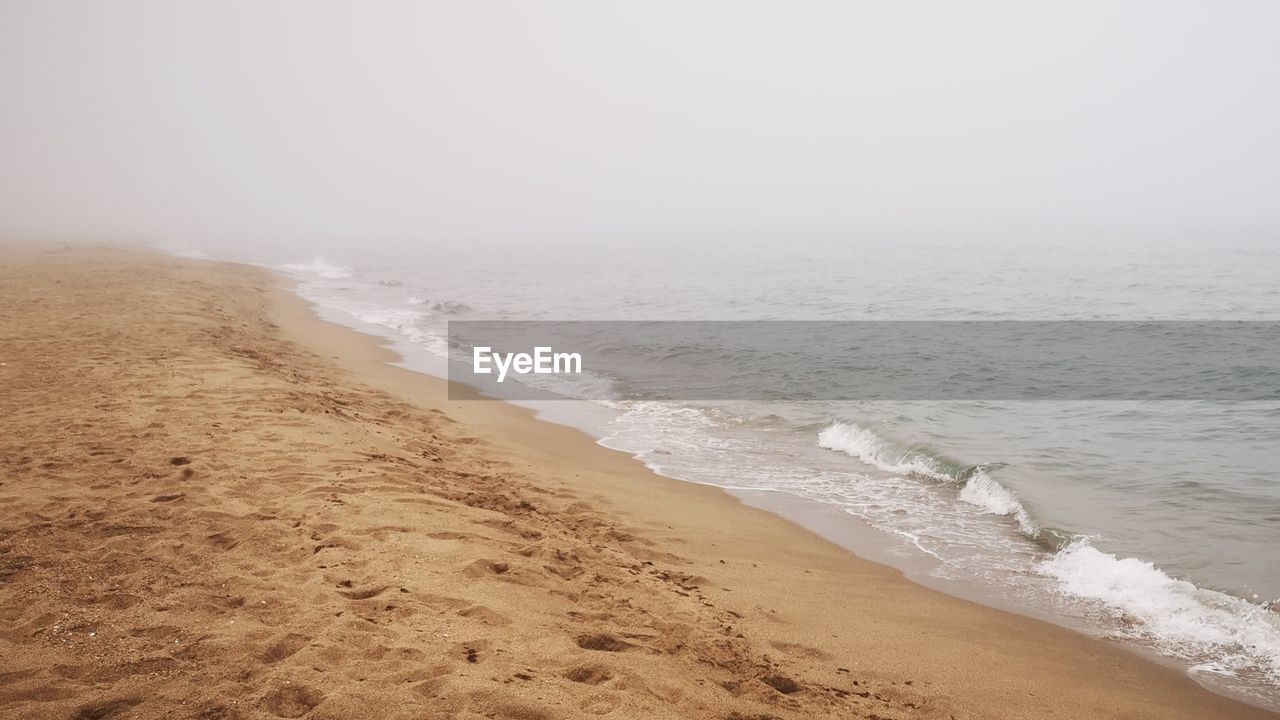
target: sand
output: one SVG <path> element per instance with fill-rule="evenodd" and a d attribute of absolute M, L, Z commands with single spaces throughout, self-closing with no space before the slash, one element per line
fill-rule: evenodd
<path fill-rule="evenodd" d="M 966 602 L 910 583 L 892 569 L 866 561 L 775 515 L 746 507 L 718 489 L 666 480 L 571 429 L 538 422 L 527 411 L 493 401 L 447 401 L 445 382 L 385 364 L 394 357 L 371 338 L 321 321 L 275 277 L 257 268 L 172 258 L 129 249 L 45 247 L 0 247 L 0 652 L 0 717 L 7 718 L 736 718 L 1252 718 L 1277 717 L 1205 691 L 1175 669 L 1050 624 Z"/>

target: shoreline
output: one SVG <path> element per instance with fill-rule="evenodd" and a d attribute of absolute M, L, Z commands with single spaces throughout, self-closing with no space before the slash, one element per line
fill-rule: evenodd
<path fill-rule="evenodd" d="M 690 480 L 652 468 L 639 457 L 607 443 L 604 430 L 613 411 L 542 390 L 551 400 L 508 400 L 486 394 L 485 388 L 448 380 L 449 363 L 388 326 L 360 319 L 350 312 L 325 305 L 297 291 L 304 280 L 270 266 L 259 266 L 274 274 L 321 320 L 372 338 L 387 352 L 386 363 L 447 384 L 453 395 L 528 411 L 531 420 L 572 430 L 598 446 L 634 461 L 642 472 L 676 482 L 713 488 L 747 506 L 782 518 L 860 558 L 895 570 L 911 583 L 962 600 L 1050 624 L 1121 649 L 1160 666 L 1174 670 L 1214 694 L 1273 712 L 1280 711 L 1280 706 L 1220 683 L 1208 675 L 1197 676 L 1190 670 L 1193 664 L 1131 637 L 1113 636 L 1084 614 L 1071 614 L 1046 603 L 1038 604 L 1011 595 L 995 587 L 970 580 L 933 576 L 937 561 L 898 536 L 875 527 L 861 518 L 821 502 L 780 490 L 755 489 Z"/>
<path fill-rule="evenodd" d="M 514 407 L 529 412 L 531 421 L 551 424 L 577 432 L 593 444 L 632 460 L 646 473 L 667 480 L 717 489 L 747 506 L 779 516 L 863 559 L 892 568 L 916 584 L 992 608 L 1046 621 L 1088 635 L 1082 629 L 1065 622 L 1057 622 L 1051 614 L 1017 606 L 1006 599 L 975 584 L 934 578 L 928 575 L 934 564 L 928 557 L 910 557 L 908 543 L 895 543 L 898 537 L 874 527 L 860 518 L 814 500 L 781 491 L 727 487 L 710 483 L 699 483 L 657 471 L 628 451 L 608 446 L 601 435 L 613 412 L 570 398 L 512 401 L 486 395 L 483 389 L 448 379 L 446 361 L 384 326 L 365 322 L 339 310 L 324 307 L 296 292 L 296 280 L 274 269 L 265 268 L 281 279 L 282 286 L 308 306 L 317 319 L 374 339 L 387 353 L 384 363 L 451 385 L 455 394 L 461 394 L 472 400 Z M 1133 652 L 1173 668 L 1182 668 L 1176 660 L 1136 645 Z"/>
<path fill-rule="evenodd" d="M 540 410 L 525 405 L 488 397 L 475 388 L 446 378 L 432 371 L 414 368 L 405 353 L 399 349 L 405 341 L 391 332 L 381 334 L 382 327 L 370 325 L 368 332 L 341 321 L 324 319 L 319 306 L 293 292 L 294 280 L 273 270 L 290 297 L 305 304 L 317 320 L 369 338 L 385 353 L 383 362 L 400 369 L 452 387 L 452 395 L 476 398 L 485 405 L 498 405 L 526 415 L 528 421 L 549 424 L 579 436 L 594 447 L 616 454 L 636 466 L 638 472 L 664 482 L 711 489 L 745 508 L 764 512 L 788 522 L 864 562 L 873 563 L 899 575 L 912 585 L 1000 612 L 1005 612 L 1063 629 L 1092 641 L 1116 647 L 1142 660 L 1173 671 L 1209 693 L 1267 711 L 1266 707 L 1253 704 L 1249 699 L 1203 686 L 1192 677 L 1181 663 L 1150 648 L 1123 641 L 1110 641 L 1088 634 L 1080 624 L 1074 627 L 1064 619 L 1028 608 L 1016 607 L 994 592 L 987 592 L 960 582 L 928 581 L 925 559 L 904 563 L 907 568 L 890 564 L 889 536 L 854 517 L 826 507 L 814 501 L 781 493 L 767 493 L 763 491 L 740 491 L 707 484 L 695 483 L 657 473 L 629 453 L 604 445 L 582 425 L 562 419 L 544 417 Z"/>
<path fill-rule="evenodd" d="M 402 716 L 548 718 L 588 715 L 686 717 L 1040 718 L 1044 717 L 1261 718 L 1278 716 L 1206 690 L 1184 673 L 1071 630 L 934 591 L 718 488 L 663 477 L 578 430 L 538 420 L 532 410 L 503 403 L 448 400 L 447 381 L 393 365 L 398 356 L 379 338 L 317 318 L 310 305 L 263 269 L 120 250 L 19 250 L 3 263 L 6 336 L 15 337 L 3 370 L 16 380 L 7 451 L 28 461 L 8 473 L 0 494 L 15 510 L 3 529 L 0 644 L 15 665 L 0 672 L 0 717 L 19 717 L 45 708 L 99 709 L 150 718 L 189 694 L 192 708 L 240 710 L 214 697 L 240 694 L 259 711 L 282 717 Z M 66 421 L 92 435 L 93 450 L 124 459 L 81 476 L 65 455 L 73 436 L 55 434 Z M 141 583 L 126 606 L 115 589 L 88 590 L 96 560 L 122 578 L 116 586 Z M 75 393 L 91 392 L 102 407 L 76 419 Z M 83 361 L 106 368 L 95 387 L 80 386 Z M 92 636 L 64 618 L 94 611 Z M 220 592 L 242 603 L 221 606 L 207 600 Z M 98 654 L 92 647 L 111 641 L 124 649 Z M 154 633 L 158 612 L 172 631 Z"/>

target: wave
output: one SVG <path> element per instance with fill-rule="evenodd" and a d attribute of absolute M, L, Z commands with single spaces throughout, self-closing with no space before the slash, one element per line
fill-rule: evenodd
<path fill-rule="evenodd" d="M 818 434 L 818 443 L 820 447 L 845 453 L 875 467 L 888 472 L 919 477 L 950 484 L 962 483 L 959 499 L 990 514 L 1013 517 L 1023 535 L 1033 539 L 1040 537 L 1041 528 L 1014 493 L 991 477 L 986 466 L 951 467 L 949 463 L 918 449 L 899 449 L 872 431 L 855 424 L 836 421 Z"/>
<path fill-rule="evenodd" d="M 1280 682 L 1280 615 L 1265 606 L 1173 578 L 1149 562 L 1133 558 L 1122 558 L 1095 548 L 1086 540 L 1078 540 L 1045 560 L 1037 568 L 1040 573 L 1057 581 L 1060 592 L 1100 603 L 1119 616 L 1125 634 L 1150 641 L 1164 651 L 1197 664 L 1192 670 L 1238 676 L 1261 672 L 1273 682 Z"/>
<path fill-rule="evenodd" d="M 937 459 L 919 451 L 898 449 L 873 432 L 855 424 L 836 421 L 818 434 L 818 443 L 820 447 L 845 453 L 879 469 L 894 473 L 923 477 L 943 482 L 952 482 L 959 479 L 949 473 Z"/>
<path fill-rule="evenodd" d="M 293 275 L 312 276 L 324 279 L 340 279 L 350 277 L 352 272 L 352 268 L 333 264 L 328 262 L 322 257 L 317 257 L 309 262 L 303 263 L 287 263 L 277 266 L 280 270 Z"/>
<path fill-rule="evenodd" d="M 399 333 L 413 343 L 425 346 L 431 353 L 443 357 L 448 355 L 448 340 L 444 335 L 432 331 L 424 326 L 422 314 L 416 311 L 377 307 L 366 307 L 364 308 L 347 308 L 347 312 L 362 322 L 389 328 Z"/>
<path fill-rule="evenodd" d="M 471 307 L 463 303 L 455 301 L 433 301 L 423 296 L 417 295 L 412 295 L 407 300 L 408 304 L 418 306 L 424 306 L 428 309 L 439 314 L 455 316 L 464 314 L 471 311 Z"/>
<path fill-rule="evenodd" d="M 967 479 L 960 493 L 961 500 L 978 507 L 991 514 L 1011 517 L 1017 522 L 1020 532 L 1029 538 L 1036 539 L 1041 536 L 1041 528 L 1014 493 L 996 481 L 984 469 L 979 469 Z"/>
<path fill-rule="evenodd" d="M 1085 538 L 1076 537 L 1053 549 L 1034 567 L 1037 573 L 1054 581 L 1058 594 L 1096 604 L 1113 622 L 1117 634 L 1149 643 L 1163 652 L 1193 663 L 1193 671 L 1240 677 L 1263 673 L 1272 683 L 1280 681 L 1280 615 L 1267 607 L 1171 577 L 1151 563 L 1135 558 L 1121 558 L 1097 549 Z M 1038 540 L 1043 532 L 1014 493 L 996 481 L 982 465 L 958 471 L 950 463 L 917 449 L 901 449 L 868 429 L 852 423 L 834 422 L 819 433 L 819 446 L 841 452 L 887 472 L 947 483 L 962 483 L 959 499 L 988 513 L 1014 518 L 1022 534 Z"/>

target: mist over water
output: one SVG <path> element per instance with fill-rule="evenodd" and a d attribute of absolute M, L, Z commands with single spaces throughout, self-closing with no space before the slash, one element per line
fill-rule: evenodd
<path fill-rule="evenodd" d="M 1209 244 L 1226 237 L 1275 238 L 1280 226 L 1280 83 L 1279 4 L 1260 0 L 1211 3 L 1174 0 L 933 3 L 806 2 L 800 7 L 750 0 L 614 4 L 585 1 L 424 3 L 407 0 L 170 3 L 156 0 L 69 4 L 39 0 L 9 0 L 0 6 L 0 238 L 116 238 L 213 243 L 225 249 L 294 248 L 323 254 L 353 247 L 409 248 L 482 242 L 498 248 L 532 244 L 785 244 L 796 238 L 923 237 L 954 245 L 997 236 L 1015 244 L 1051 240 L 1076 244 L 1089 235 L 1156 246 L 1171 237 Z"/>
<path fill-rule="evenodd" d="M 300 292 L 337 318 L 389 333 L 427 354 L 445 353 L 443 323 L 450 319 L 839 320 L 1093 319 L 1280 320 L 1280 42 L 1280 4 L 1263 0 L 896 3 L 710 1 L 694 3 L 316 1 L 175 3 L 152 0 L 78 4 L 11 0 L 0 5 L 0 240 L 130 240 L 182 254 L 263 263 L 300 279 Z M 1013 604 L 1059 614 L 1101 634 L 1129 637 L 1194 666 L 1197 677 L 1280 704 L 1280 630 L 1270 604 L 1280 598 L 1277 408 L 1266 404 L 909 403 L 645 404 L 628 397 L 625 378 L 586 378 L 615 393 L 604 443 L 635 453 L 660 472 L 698 482 L 792 493 L 840 508 L 933 560 L 937 577 L 993 588 Z"/>

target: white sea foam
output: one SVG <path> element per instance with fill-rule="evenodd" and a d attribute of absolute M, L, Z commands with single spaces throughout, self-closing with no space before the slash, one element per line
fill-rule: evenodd
<path fill-rule="evenodd" d="M 1193 672 L 1238 678 L 1264 676 L 1271 682 L 1280 682 L 1280 614 L 1242 599 L 1171 577 L 1149 562 L 1134 558 L 1123 558 L 1101 551 L 1082 539 L 1037 564 L 1038 573 L 1052 580 L 1063 597 L 1097 605 L 1110 619 L 1117 633 L 1150 643 L 1162 651 L 1190 662 Z M 819 434 L 819 446 L 852 456 L 886 472 L 956 482 L 934 458 L 898 449 L 872 431 L 850 423 L 835 422 Z M 1023 533 L 1034 538 L 1040 530 L 1017 496 L 980 468 L 965 480 L 958 499 L 991 514 L 1013 517 Z"/>
<path fill-rule="evenodd" d="M 292 275 L 312 276 L 324 279 L 340 279 L 350 277 L 352 270 L 351 268 L 330 263 L 322 257 L 318 257 L 308 262 L 302 263 L 288 263 L 279 265 L 277 268 Z"/>
<path fill-rule="evenodd" d="M 377 307 L 367 307 L 365 308 L 343 308 L 348 312 L 362 322 L 392 329 L 414 343 L 425 346 L 429 352 L 439 356 L 446 356 L 448 349 L 447 337 L 423 327 L 423 314 L 413 310 Z"/>
<path fill-rule="evenodd" d="M 408 304 L 418 306 L 424 306 L 432 312 L 437 314 L 454 316 L 462 315 L 471 311 L 471 309 L 468 305 L 459 302 L 446 300 L 442 301 L 434 301 L 420 295 L 412 295 L 407 299 Z"/>
<path fill-rule="evenodd" d="M 945 482 L 954 480 L 931 458 L 922 454 L 905 452 L 892 448 L 887 441 L 869 430 L 851 423 L 835 422 L 819 433 L 818 442 L 820 447 L 842 452 L 887 472 L 921 476 Z"/>
<path fill-rule="evenodd" d="M 1023 535 L 1034 538 L 1039 534 L 1039 527 L 1016 495 L 990 476 L 986 470 L 978 469 L 963 481 L 947 472 L 936 460 L 924 454 L 896 449 L 872 431 L 852 423 L 834 422 L 819 433 L 818 443 L 820 447 L 842 452 L 887 472 L 924 477 L 934 480 L 949 483 L 964 482 L 959 494 L 959 499 L 990 514 L 1013 517 Z"/>
<path fill-rule="evenodd" d="M 1016 495 L 991 477 L 986 471 L 980 469 L 970 476 L 965 482 L 959 496 L 961 500 L 992 514 L 1013 517 L 1016 521 L 1021 532 L 1031 538 L 1037 537 L 1040 531 L 1039 527 Z"/>
<path fill-rule="evenodd" d="M 1274 682 L 1280 682 L 1280 616 L 1269 609 L 1226 594 L 1197 587 L 1192 583 L 1171 577 L 1151 563 L 1134 558 L 1121 558 L 1093 547 L 1086 541 L 1077 541 L 1040 564 L 1037 570 L 1057 581 L 1060 592 L 1100 603 L 1113 612 L 1129 634 L 1149 640 L 1165 651 L 1203 665 L 1194 666 L 1201 671 L 1219 674 L 1264 673 Z"/>
<path fill-rule="evenodd" d="M 960 499 L 993 514 L 1000 515 L 1011 515 L 1021 509 L 1021 504 L 1011 492 L 994 480 L 984 471 L 979 470 L 965 484 L 960 493 Z"/>

